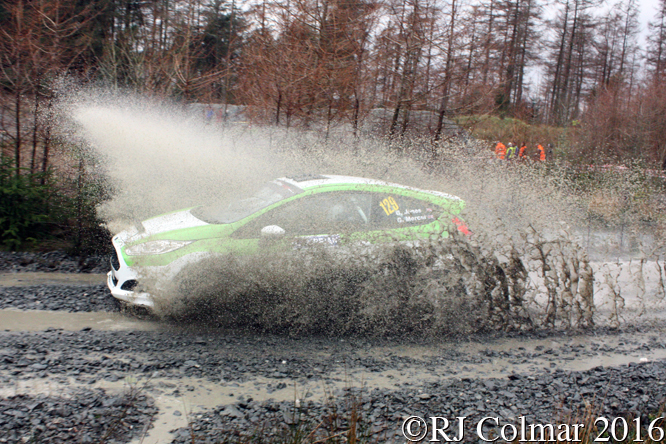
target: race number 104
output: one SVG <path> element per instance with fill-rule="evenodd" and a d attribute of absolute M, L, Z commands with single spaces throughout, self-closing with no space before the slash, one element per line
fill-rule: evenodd
<path fill-rule="evenodd" d="M 633 442 L 643 442 L 647 439 L 653 442 L 662 442 L 666 435 L 662 422 L 665 417 L 661 416 L 651 421 L 649 425 L 645 429 L 640 416 L 629 422 L 624 417 L 617 417 L 610 420 L 604 417 L 600 417 L 596 418 L 594 424 L 597 429 L 596 437 L 593 442 L 615 442 L 627 440 L 630 436 L 630 431 L 635 431 Z"/>

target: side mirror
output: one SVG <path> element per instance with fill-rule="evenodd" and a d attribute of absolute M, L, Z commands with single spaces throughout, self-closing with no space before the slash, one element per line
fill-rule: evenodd
<path fill-rule="evenodd" d="M 276 225 L 270 225 L 261 229 L 261 234 L 262 238 L 278 238 L 284 236 L 285 232 L 286 231 L 282 228 Z"/>

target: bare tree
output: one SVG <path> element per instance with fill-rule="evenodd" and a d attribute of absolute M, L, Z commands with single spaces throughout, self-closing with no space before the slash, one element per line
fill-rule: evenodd
<path fill-rule="evenodd" d="M 444 118 L 448 108 L 449 96 L 451 87 L 452 75 L 454 67 L 453 64 L 455 50 L 454 45 L 456 38 L 456 27 L 458 16 L 458 7 L 457 0 L 451 0 L 451 5 L 449 17 L 449 23 L 446 48 L 446 59 L 444 69 L 444 75 L 442 91 L 442 96 L 438 112 L 438 118 L 437 125 L 434 136 L 435 141 L 440 140 L 443 126 Z"/>
<path fill-rule="evenodd" d="M 550 24 L 557 30 L 557 46 L 552 41 L 551 50 L 551 58 L 549 62 L 549 80 L 546 93 L 548 94 L 548 120 L 557 124 L 564 124 L 579 112 L 580 104 L 577 100 L 578 95 L 576 91 L 584 73 L 582 64 L 591 41 L 587 32 L 592 25 L 592 17 L 586 12 L 596 4 L 591 0 L 566 0 L 563 5 L 563 10 L 560 10 L 558 18 Z"/>
<path fill-rule="evenodd" d="M 657 13 L 653 20 L 649 24 L 649 29 L 647 55 L 647 62 L 652 71 L 653 79 L 660 81 L 666 72 L 666 0 L 660 0 Z"/>
<path fill-rule="evenodd" d="M 14 143 L 14 163 L 18 177 L 22 166 L 22 152 L 24 148 L 28 122 L 24 119 L 32 100 L 32 143 L 30 161 L 30 172 L 36 172 L 37 152 L 40 136 L 40 103 L 45 97 L 49 106 L 53 95 L 45 86 L 58 75 L 76 68 L 82 54 L 89 46 L 91 40 L 80 32 L 95 17 L 91 7 L 81 7 L 63 0 L 14 0 L 3 5 L 8 17 L 0 31 L 0 67 L 3 80 L 11 89 L 13 97 L 13 119 L 14 127 L 11 132 Z M 47 127 L 43 143 L 42 172 L 47 170 L 49 153 L 50 131 Z"/>

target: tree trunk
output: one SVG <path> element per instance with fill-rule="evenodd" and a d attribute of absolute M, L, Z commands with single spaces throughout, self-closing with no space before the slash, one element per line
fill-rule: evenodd
<path fill-rule="evenodd" d="M 565 46 L 568 28 L 569 0 L 567 0 L 565 7 L 565 11 L 562 28 L 562 34 L 559 46 L 557 61 L 555 66 L 555 70 L 551 94 L 549 118 L 551 122 L 555 120 L 555 116 L 558 105 L 558 101 L 560 82 L 560 71 L 564 56 Z"/>
<path fill-rule="evenodd" d="M 358 96 L 355 92 L 354 99 L 353 114 L 352 121 L 353 135 L 356 139 L 357 136 L 358 138 L 359 115 L 360 111 L 360 102 L 358 98 Z"/>
<path fill-rule="evenodd" d="M 389 139 L 391 139 L 395 137 L 396 130 L 401 107 L 402 104 L 400 100 L 396 104 L 392 118 L 390 127 L 389 132 Z"/>
<path fill-rule="evenodd" d="M 517 37 L 518 35 L 519 19 L 519 15 L 522 1 L 518 0 L 515 5 L 513 16 L 512 30 L 510 39 L 508 43 L 506 75 L 504 83 L 503 100 L 508 112 L 511 106 L 511 96 L 513 91 L 515 74 Z"/>
<path fill-rule="evenodd" d="M 51 137 L 51 126 L 50 121 L 47 120 L 46 124 L 45 133 L 43 144 L 44 146 L 43 150 L 42 167 L 42 171 L 41 184 L 45 185 L 46 173 L 48 169 L 48 165 L 49 153 Z M 53 96 L 50 94 L 47 107 L 48 108 L 47 115 L 50 117 L 53 103 Z"/>
<path fill-rule="evenodd" d="M 30 173 L 34 175 L 35 169 L 36 157 L 37 153 L 38 135 L 38 129 L 39 99 L 39 94 L 37 91 L 35 94 L 34 121 L 33 122 L 33 130 L 32 151 L 30 167 Z"/>
<path fill-rule="evenodd" d="M 16 111 L 15 120 L 15 129 L 16 133 L 15 138 L 15 158 L 16 176 L 20 177 L 21 155 L 21 89 L 18 83 L 20 83 L 20 79 L 17 80 L 15 99 L 15 107 Z"/>
<path fill-rule="evenodd" d="M 488 79 L 488 74 L 490 63 L 490 50 L 493 42 L 492 37 L 494 17 L 494 0 L 490 0 L 488 24 L 485 53 L 485 59 L 483 67 L 483 83 L 487 85 Z"/>
<path fill-rule="evenodd" d="M 449 33 L 447 41 L 447 57 L 445 67 L 445 75 L 443 85 L 442 98 L 440 102 L 440 106 L 438 116 L 438 122 L 433 139 L 435 141 L 439 141 L 441 138 L 441 134 L 443 127 L 443 120 L 447 110 L 453 66 L 453 49 L 455 26 L 457 15 L 457 9 L 456 0 L 452 0 L 451 7 L 451 18 L 449 26 Z"/>
<path fill-rule="evenodd" d="M 574 13 L 568 52 L 567 56 L 567 60 L 564 67 L 563 85 L 561 91 L 561 114 L 558 118 L 558 123 L 563 125 L 570 116 L 571 104 L 570 90 L 569 86 L 573 55 L 575 41 L 577 37 L 579 13 L 579 6 L 580 0 L 575 0 L 574 5 Z"/>
<path fill-rule="evenodd" d="M 530 33 L 530 21 L 532 10 L 532 6 L 533 0 L 527 0 L 527 7 L 521 46 L 520 51 L 520 57 L 518 79 L 516 87 L 516 92 L 515 103 L 522 103 L 522 98 L 523 90 L 525 61 L 527 49 L 527 45 Z"/>

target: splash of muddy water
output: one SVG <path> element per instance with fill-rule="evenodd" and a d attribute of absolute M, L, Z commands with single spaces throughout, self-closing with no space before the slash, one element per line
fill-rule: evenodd
<path fill-rule="evenodd" d="M 368 254 L 340 258 L 328 251 L 248 258 L 210 259 L 190 268 L 161 295 L 160 309 L 164 316 L 274 332 L 361 334 L 426 334 L 459 333 L 489 329 L 507 330 L 540 327 L 582 327 L 602 322 L 619 323 L 618 304 L 624 299 L 613 285 L 621 280 L 601 264 L 591 264 L 575 228 L 584 226 L 585 215 L 577 201 L 551 174 L 533 165 L 512 165 L 494 160 L 483 143 L 454 143 L 440 146 L 435 157 L 427 142 L 413 141 L 392 142 L 368 137 L 358 139 L 342 129 L 328 140 L 317 132 L 269 127 L 212 125 L 183 107 L 128 94 L 121 97 L 102 91 L 89 90 L 64 97 L 61 108 L 69 121 L 65 132 L 80 145 L 89 146 L 99 160 L 98 168 L 109 177 L 114 187 L 113 198 L 99 210 L 113 231 L 119 231 L 132 221 L 187 207 L 221 202 L 246 193 L 279 176 L 319 173 L 368 177 L 458 195 L 466 201 L 465 217 L 475 236 L 422 243 L 416 250 L 393 245 Z M 648 293 L 656 297 L 664 280 L 650 283 Z M 610 299 L 610 307 L 597 309 Z"/>

